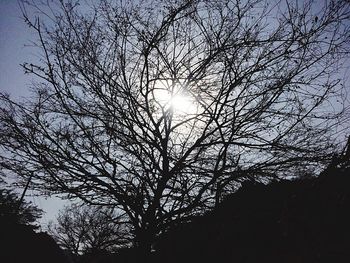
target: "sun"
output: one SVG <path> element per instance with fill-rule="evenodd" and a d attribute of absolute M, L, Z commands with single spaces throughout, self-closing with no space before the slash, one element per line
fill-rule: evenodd
<path fill-rule="evenodd" d="M 195 114 L 196 112 L 196 108 L 194 99 L 188 94 L 187 94 L 179 88 L 181 87 L 177 87 L 171 92 L 164 88 L 159 88 L 155 91 L 154 95 L 154 99 L 166 110 L 172 110 L 174 114 L 179 115 L 186 115 Z"/>
<path fill-rule="evenodd" d="M 170 107 L 172 107 L 175 112 L 181 113 L 190 114 L 194 112 L 194 104 L 191 100 L 189 96 L 187 96 L 180 94 L 176 94 L 176 95 L 171 97 L 170 100 Z"/>

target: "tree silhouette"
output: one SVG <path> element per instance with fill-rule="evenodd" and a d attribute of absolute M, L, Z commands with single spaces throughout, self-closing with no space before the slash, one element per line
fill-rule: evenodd
<path fill-rule="evenodd" d="M 32 203 L 21 200 L 18 196 L 14 191 L 9 189 L 4 186 L 4 182 L 0 181 L 1 188 L 0 189 L 0 227 L 6 229 L 9 224 L 13 226 L 18 225 L 26 225 L 31 227 L 29 228 L 35 229 L 38 227 L 35 223 L 37 219 L 41 217 L 43 211 L 32 204 Z"/>
<path fill-rule="evenodd" d="M 50 222 L 48 229 L 49 234 L 56 240 L 61 247 L 70 251 L 76 255 L 90 253 L 95 253 L 99 251 L 115 251 L 119 248 L 124 247 L 130 243 L 130 238 L 129 231 L 126 224 L 122 220 L 122 215 L 116 215 L 113 209 L 100 207 L 81 206 L 77 205 L 72 205 L 66 207 L 58 213 L 57 222 Z"/>
<path fill-rule="evenodd" d="M 348 43 L 350 30 L 348 30 L 349 6 L 347 1 L 328 1 L 321 5 L 312 1 L 294 2 L 241 1 L 165 0 L 100 2 L 89 9 L 73 1 L 61 1 L 57 5 L 44 9 L 33 2 L 22 6 L 26 23 L 38 34 L 39 62 L 22 64 L 25 71 L 37 77 L 32 99 L 22 103 L 13 102 L 5 93 L 1 97 L 1 127 L 2 167 L 26 178 L 32 175 L 32 185 L 39 190 L 65 193 L 91 204 L 113 204 L 125 212 L 134 228 L 136 245 L 148 252 L 156 236 L 173 224 L 186 220 L 193 215 L 211 207 L 242 178 L 260 178 L 266 180 L 273 176 L 288 176 L 290 168 L 312 169 L 329 158 L 334 148 L 333 132 L 337 127 L 342 109 L 330 106 L 340 94 L 343 85 L 336 74 L 349 51 Z M 32 8 L 39 14 L 32 19 L 26 11 Z"/>
<path fill-rule="evenodd" d="M 40 263 L 45 262 L 62 263 L 69 262 L 58 246 L 50 236 L 42 232 L 38 232 L 39 226 L 36 221 L 42 216 L 43 211 L 31 203 L 24 200 L 14 191 L 3 182 L 0 177 L 0 236 L 1 258 L 1 262 L 36 262 Z"/>

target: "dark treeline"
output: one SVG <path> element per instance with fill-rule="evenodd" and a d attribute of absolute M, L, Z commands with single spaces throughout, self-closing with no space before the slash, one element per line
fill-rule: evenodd
<path fill-rule="evenodd" d="M 169 233 L 159 244 L 160 257 L 164 259 L 169 257 L 168 262 L 346 262 L 350 257 L 350 216 L 349 212 L 350 202 L 350 166 L 343 169 L 329 169 L 316 178 L 301 179 L 294 181 L 284 181 L 272 183 L 268 185 L 248 183 L 234 194 L 230 195 L 216 210 L 196 219 L 190 224 L 179 226 L 179 228 Z"/>
<path fill-rule="evenodd" d="M 1 237 L 5 254 L 13 262 L 22 262 L 28 258 L 32 262 L 71 262 L 87 263 L 128 262 L 244 262 L 343 262 L 350 257 L 349 245 L 350 241 L 350 215 L 348 211 L 350 204 L 350 164 L 348 156 L 344 155 L 341 159 L 334 158 L 334 162 L 317 177 L 309 177 L 290 181 L 286 180 L 273 182 L 267 185 L 253 182 L 245 182 L 237 192 L 228 196 L 213 210 L 201 216 L 194 217 L 190 223 L 178 225 L 161 236 L 153 246 L 154 251 L 148 259 L 135 248 L 124 248 L 111 251 L 90 251 L 82 255 L 66 256 L 73 253 L 60 251 L 54 241 L 48 234 L 43 233 L 35 234 L 31 228 L 17 222 L 12 224 L 4 222 L 4 212 L 2 211 Z"/>

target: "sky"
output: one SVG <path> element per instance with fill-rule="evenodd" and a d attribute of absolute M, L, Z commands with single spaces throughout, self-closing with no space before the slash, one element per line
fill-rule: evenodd
<path fill-rule="evenodd" d="M 21 16 L 21 11 L 16 0 L 0 0 L 0 83 L 0 91 L 10 94 L 13 99 L 20 99 L 26 97 L 30 94 L 28 88 L 32 77 L 25 75 L 20 65 L 22 63 L 33 59 L 33 52 L 31 48 L 27 46 L 34 37 L 34 36 L 28 29 Z M 46 212 L 39 222 L 43 226 L 43 230 L 45 230 L 45 226 L 50 220 L 54 220 L 56 218 L 58 210 L 68 203 L 57 198 L 46 198 L 35 196 L 33 196 L 33 192 L 30 189 L 27 193 L 26 200 L 31 202 Z M 20 193 L 24 190 L 22 189 L 15 189 Z"/>
<path fill-rule="evenodd" d="M 0 50 L 1 54 L 0 67 L 0 88 L 2 92 L 7 92 L 16 97 L 21 96 L 25 96 L 27 91 L 26 84 L 30 78 L 23 74 L 23 71 L 20 66 L 23 61 L 30 56 L 28 50 L 28 49 L 23 46 L 33 37 L 29 30 L 28 31 L 22 19 L 20 10 L 16 0 L 0 0 Z"/>

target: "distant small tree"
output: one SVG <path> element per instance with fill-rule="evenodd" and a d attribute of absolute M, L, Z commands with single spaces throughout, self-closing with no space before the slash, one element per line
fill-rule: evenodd
<path fill-rule="evenodd" d="M 0 226 L 4 226 L 4 224 L 11 224 L 28 225 L 34 229 L 39 227 L 35 223 L 37 219 L 41 217 L 43 211 L 35 206 L 30 202 L 25 201 L 21 201 L 19 197 L 13 190 L 7 189 L 4 187 L 4 183 L 0 183 Z"/>
<path fill-rule="evenodd" d="M 59 212 L 56 223 L 50 221 L 48 228 L 49 233 L 63 249 L 67 249 L 76 255 L 100 251 L 114 251 L 119 248 L 127 246 L 130 239 L 129 232 L 126 224 L 122 222 L 122 215 L 116 215 L 113 209 L 103 208 L 104 207 L 71 205 L 72 206 L 67 206 Z"/>

